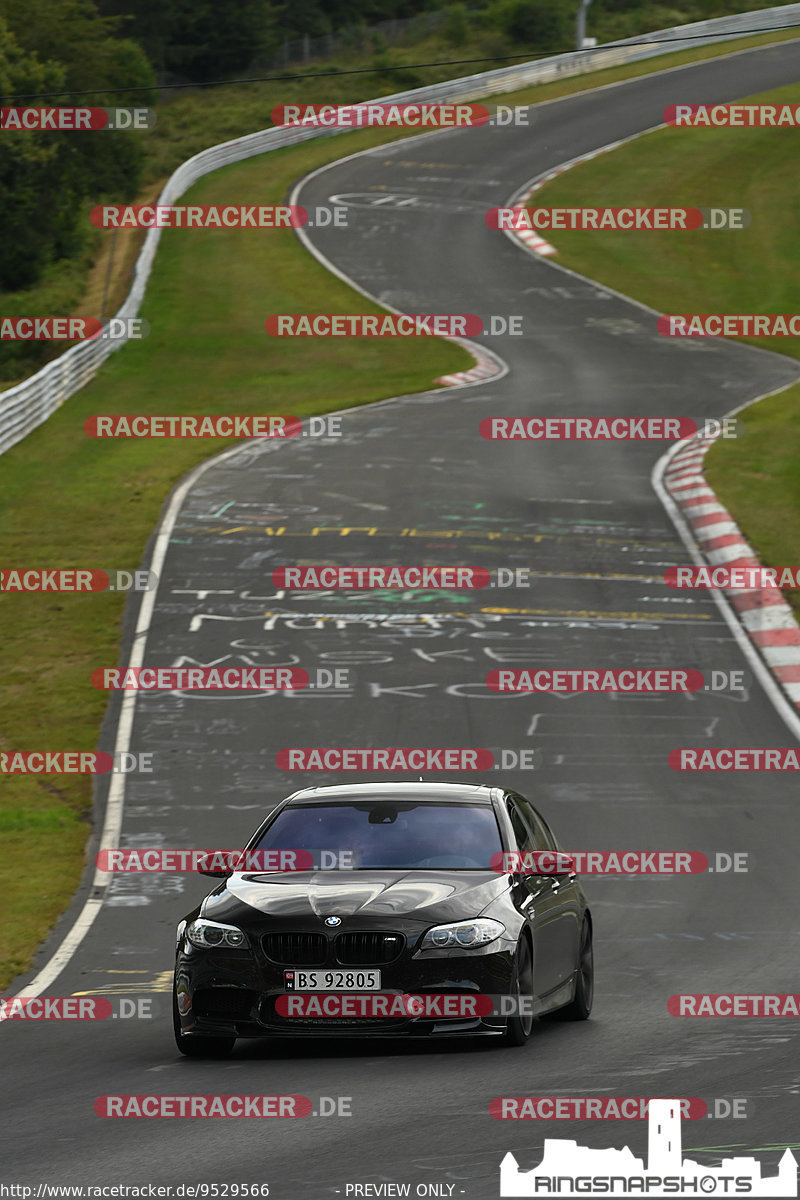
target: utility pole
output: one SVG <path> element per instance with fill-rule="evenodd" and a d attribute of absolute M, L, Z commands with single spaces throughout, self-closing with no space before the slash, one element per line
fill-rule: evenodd
<path fill-rule="evenodd" d="M 580 5 L 576 17 L 576 49 L 582 49 L 585 41 L 586 21 L 586 11 L 593 0 L 580 0 Z"/>

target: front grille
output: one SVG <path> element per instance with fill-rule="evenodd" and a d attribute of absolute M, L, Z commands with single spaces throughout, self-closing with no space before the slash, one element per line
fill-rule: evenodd
<path fill-rule="evenodd" d="M 265 955 L 276 964 L 290 966 L 318 966 L 326 964 L 328 940 L 322 933 L 300 932 L 283 932 L 263 935 L 262 944 Z"/>
<path fill-rule="evenodd" d="M 401 954 L 405 941 L 403 935 L 380 931 L 357 932 L 343 933 L 337 936 L 334 943 L 335 958 L 339 964 L 351 966 L 377 966 L 392 962 Z"/>
<path fill-rule="evenodd" d="M 260 993 L 252 990 L 232 987 L 201 988 L 193 994 L 192 1003 L 194 1014 L 199 1018 L 241 1021 L 251 1019 L 253 1007 L 260 1001 Z"/>

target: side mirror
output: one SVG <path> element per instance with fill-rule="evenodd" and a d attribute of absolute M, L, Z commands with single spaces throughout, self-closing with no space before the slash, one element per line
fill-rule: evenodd
<path fill-rule="evenodd" d="M 565 877 L 573 875 L 577 873 L 577 865 L 573 856 L 567 852 L 559 851 L 557 854 L 557 869 L 552 873 L 556 877 Z"/>
<path fill-rule="evenodd" d="M 219 855 L 207 855 L 200 857 L 197 861 L 197 870 L 199 874 L 216 878 L 229 878 L 233 873 L 233 868 L 230 866 L 212 865 L 211 860 L 219 858 Z"/>

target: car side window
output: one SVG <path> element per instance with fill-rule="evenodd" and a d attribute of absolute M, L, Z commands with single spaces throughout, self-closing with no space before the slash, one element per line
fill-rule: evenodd
<path fill-rule="evenodd" d="M 513 799 L 525 822 L 532 832 L 534 844 L 533 848 L 538 851 L 551 851 L 557 849 L 555 842 L 548 828 L 529 803 L 524 797 L 515 795 Z"/>
<path fill-rule="evenodd" d="M 519 850 L 524 851 L 532 851 L 536 849 L 533 836 L 515 802 L 511 797 L 506 797 L 506 805 L 509 818 Z"/>

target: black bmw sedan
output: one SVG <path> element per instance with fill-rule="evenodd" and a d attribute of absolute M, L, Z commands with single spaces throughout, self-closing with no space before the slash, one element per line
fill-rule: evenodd
<path fill-rule="evenodd" d="M 504 787 L 418 782 L 317 787 L 295 792 L 272 811 L 245 848 L 240 869 L 206 871 L 225 878 L 178 926 L 173 1005 L 175 1036 L 180 1052 L 192 1056 L 222 1056 L 242 1037 L 332 1036 L 411 1037 L 489 1035 L 519 1046 L 528 1039 L 535 1018 L 552 1013 L 575 1021 L 589 1017 L 593 991 L 592 918 L 582 889 L 546 822 L 524 797 Z M 529 851 L 548 852 L 560 875 L 516 870 Z"/>

